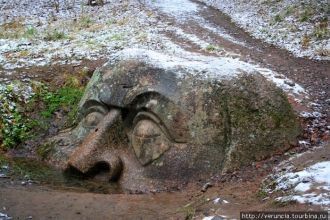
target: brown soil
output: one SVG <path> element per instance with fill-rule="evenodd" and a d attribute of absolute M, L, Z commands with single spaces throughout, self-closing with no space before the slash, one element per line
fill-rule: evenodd
<path fill-rule="evenodd" d="M 34 219 L 136 219 L 184 219 L 192 213 L 198 219 L 202 219 L 203 216 L 216 215 L 226 216 L 230 219 L 237 218 L 238 220 L 240 211 L 292 211 L 321 210 L 320 207 L 295 203 L 285 204 L 274 203 L 273 198 L 264 199 L 259 193 L 261 181 L 268 175 L 271 169 L 281 158 L 279 157 L 258 163 L 241 171 L 214 178 L 210 181 L 213 185 L 205 192 L 200 191 L 207 180 L 189 186 L 180 192 L 148 194 L 99 194 L 84 192 L 76 192 L 65 188 L 65 190 L 52 187 L 48 187 L 35 184 L 22 186 L 20 182 L 0 179 L 0 206 L 4 212 L 16 219 L 25 219 L 30 216 Z M 313 153 L 314 160 L 318 160 L 324 157 L 324 150 L 320 148 Z M 214 204 L 215 198 L 221 198 L 219 203 Z M 327 158 L 330 158 L 328 146 L 327 152 Z M 226 204 L 223 200 L 230 202 Z"/>
<path fill-rule="evenodd" d="M 79 65 L 75 64 L 60 64 L 41 66 L 37 66 L 26 68 L 20 68 L 5 72 L 8 74 L 4 74 L 4 70 L 0 71 L 0 83 L 4 78 L 9 81 L 18 80 L 25 80 L 27 79 L 41 81 L 55 86 L 57 85 L 61 85 L 63 84 L 62 80 L 65 78 L 63 76 L 67 74 L 72 75 L 80 74 L 82 71 L 86 71 L 87 76 L 91 76 L 95 69 L 103 65 L 107 60 L 103 58 L 98 60 L 82 60 Z"/>
<path fill-rule="evenodd" d="M 240 171 L 220 176 L 215 176 L 209 180 L 203 180 L 199 183 L 190 184 L 187 188 L 179 192 L 148 194 L 99 194 L 87 192 L 81 189 L 64 187 L 44 186 L 38 184 L 26 185 L 23 186 L 20 181 L 5 179 L 0 179 L 0 205 L 2 211 L 17 219 L 25 219 L 30 216 L 34 219 L 94 219 L 184 219 L 188 216 L 193 213 L 196 219 L 201 219 L 205 216 L 213 215 L 226 216 L 230 219 L 234 218 L 238 219 L 241 211 L 291 211 L 322 210 L 321 207 L 306 204 L 290 203 L 275 203 L 273 199 L 280 195 L 274 195 L 269 197 L 261 194 L 260 191 L 261 182 L 266 176 L 272 172 L 272 168 L 285 158 L 279 155 L 264 161 L 259 162 Z M 307 166 L 316 161 L 330 160 L 330 144 L 320 148 L 316 148 L 290 161 L 291 164 L 295 165 L 297 170 Z M 206 182 L 210 182 L 212 186 L 204 193 L 201 190 Z M 216 204 L 213 203 L 216 198 L 220 198 L 220 202 Z M 230 202 L 226 204 L 223 200 Z"/>

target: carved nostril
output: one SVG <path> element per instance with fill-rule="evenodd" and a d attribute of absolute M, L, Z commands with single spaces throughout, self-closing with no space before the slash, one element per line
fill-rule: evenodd
<path fill-rule="evenodd" d="M 108 174 L 110 171 L 110 166 L 107 162 L 103 161 L 102 161 L 95 163 L 84 175 L 89 178 L 94 178 L 98 176 L 104 176 L 104 175 L 108 176 Z"/>
<path fill-rule="evenodd" d="M 96 163 L 90 167 L 87 172 L 82 172 L 78 169 L 75 167 L 71 165 L 68 166 L 65 172 L 66 175 L 73 176 L 77 178 L 83 178 L 81 179 L 90 178 L 94 178 L 98 180 L 105 181 L 117 181 L 120 177 L 122 172 L 123 166 L 123 164 L 119 157 L 114 157 L 109 161 L 100 161 Z"/>
<path fill-rule="evenodd" d="M 110 169 L 109 172 L 109 180 L 112 181 L 117 181 L 120 177 L 121 174 L 123 170 L 123 163 L 119 157 L 117 156 L 112 155 L 108 156 L 105 154 L 104 156 L 103 154 L 104 161 L 108 164 Z"/>

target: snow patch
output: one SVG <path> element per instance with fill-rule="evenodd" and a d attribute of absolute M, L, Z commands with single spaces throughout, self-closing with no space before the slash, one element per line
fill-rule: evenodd
<path fill-rule="evenodd" d="M 278 2 L 253 0 L 249 1 L 229 0 L 199 0 L 222 11 L 233 19 L 233 21 L 257 38 L 286 49 L 291 52 L 296 56 L 301 57 L 308 57 L 316 59 L 330 60 L 330 40 L 328 31 L 329 27 L 328 23 L 323 30 L 323 33 L 321 29 L 321 23 L 317 21 L 327 18 L 327 13 L 322 9 L 328 5 L 327 0 L 311 1 L 306 1 L 302 5 L 300 0 L 285 0 Z M 321 31 L 324 36 L 321 38 Z M 316 34 L 320 31 L 319 35 Z"/>
<path fill-rule="evenodd" d="M 214 216 L 207 216 L 209 217 L 204 217 L 203 220 L 211 220 L 216 217 Z"/>
<path fill-rule="evenodd" d="M 6 214 L 0 212 L 0 219 L 3 220 L 9 220 L 14 218 L 10 217 Z"/>
<path fill-rule="evenodd" d="M 223 28 L 219 27 L 215 27 L 209 23 L 207 22 L 203 19 L 201 22 L 202 26 L 203 27 L 222 37 L 227 40 L 235 44 L 239 45 L 252 49 L 252 47 L 248 47 L 245 42 L 240 41 L 235 38 L 226 32 Z"/>
<path fill-rule="evenodd" d="M 262 74 L 267 79 L 275 83 L 280 88 L 289 93 L 294 95 L 307 94 L 301 86 L 297 84 L 293 86 L 289 86 L 284 82 L 287 78 L 268 69 L 239 60 L 239 58 L 206 56 L 180 50 L 171 55 L 150 50 L 135 48 L 128 48 L 130 49 L 125 49 L 111 56 L 110 63 L 114 63 L 119 60 L 128 59 L 135 59 L 144 61 L 158 68 L 170 69 L 177 73 L 178 78 L 185 77 L 186 73 L 181 71 L 183 67 L 190 71 L 188 72 L 199 78 L 218 79 L 230 79 L 238 75 L 243 72 L 251 74 L 258 73 Z"/>
<path fill-rule="evenodd" d="M 219 198 L 217 198 L 213 200 L 214 205 L 215 204 L 218 204 L 219 203 L 221 199 Z"/>
<path fill-rule="evenodd" d="M 155 7 L 160 9 L 163 13 L 169 14 L 177 18 L 178 19 L 186 18 L 197 13 L 199 9 L 198 5 L 188 0 L 175 0 L 177 1 L 169 0 L 158 0 L 149 2 L 150 7 Z"/>
<path fill-rule="evenodd" d="M 276 180 L 277 184 L 276 191 L 280 190 L 287 191 L 293 189 L 293 192 L 295 195 L 286 196 L 277 198 L 278 201 L 288 201 L 289 199 L 304 203 L 306 202 L 321 205 L 330 205 L 330 161 L 322 161 L 324 162 L 319 162 L 300 171 L 296 172 L 288 172 L 281 176 Z M 315 190 L 323 190 L 318 193 L 313 192 Z"/>
<path fill-rule="evenodd" d="M 244 62 L 237 59 L 225 57 L 219 57 L 207 56 L 199 55 L 191 53 L 187 56 L 181 57 L 182 56 L 167 55 L 163 53 L 141 49 L 132 48 L 130 49 L 125 49 L 121 51 L 113 56 L 110 62 L 113 63 L 117 62 L 118 60 L 129 59 L 135 59 L 144 61 L 151 65 L 159 68 L 170 69 L 177 73 L 178 78 L 185 77 L 186 73 L 181 71 L 183 67 L 188 70 L 190 74 L 194 74 L 194 76 L 198 77 L 214 79 L 230 79 L 234 77 L 243 72 L 251 73 L 255 72 L 254 67 L 250 64 Z"/>
<path fill-rule="evenodd" d="M 195 35 L 186 33 L 182 30 L 181 29 L 177 29 L 176 32 L 176 34 L 182 38 L 188 39 L 190 41 L 196 45 L 203 49 L 207 48 L 208 45 L 211 45 L 209 43 L 200 39 Z"/>

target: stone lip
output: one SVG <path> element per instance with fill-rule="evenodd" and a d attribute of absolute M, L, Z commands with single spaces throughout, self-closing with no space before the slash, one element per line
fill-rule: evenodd
<path fill-rule="evenodd" d="M 63 155 L 56 157 L 59 165 L 65 169 L 68 162 L 82 172 L 87 174 L 97 163 L 108 163 L 111 174 L 111 165 L 116 171 L 116 179 L 124 189 L 145 191 L 156 190 L 164 190 L 181 185 L 189 181 L 196 181 L 200 178 L 207 178 L 214 174 L 235 170 L 284 151 L 296 144 L 296 138 L 301 131 L 295 115 L 283 91 L 270 82 L 250 65 L 240 61 L 233 63 L 227 59 L 201 56 L 185 58 L 175 57 L 148 50 L 128 49 L 112 56 L 108 63 L 95 72 L 79 105 L 79 125 L 68 133 L 55 138 L 55 153 L 49 157 L 54 161 L 54 155 Z M 88 115 L 94 112 L 104 116 L 95 127 L 85 126 L 95 118 Z M 107 125 L 109 115 L 115 108 L 118 118 Z M 60 146 L 56 143 L 63 138 L 65 143 Z"/>

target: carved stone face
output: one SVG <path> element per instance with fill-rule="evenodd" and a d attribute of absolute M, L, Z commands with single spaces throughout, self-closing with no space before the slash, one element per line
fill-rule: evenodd
<path fill-rule="evenodd" d="M 56 152 L 52 156 L 52 160 L 59 162 L 63 168 L 73 167 L 85 174 L 105 163 L 109 169 L 109 180 L 118 182 L 126 189 L 147 191 L 155 189 L 164 190 L 200 178 L 206 178 L 213 174 L 223 171 L 237 169 L 254 161 L 266 158 L 275 152 L 286 150 L 294 142 L 299 130 L 292 109 L 281 91 L 258 74 L 241 73 L 229 78 L 222 80 L 199 77 L 186 67 L 167 68 L 157 67 L 141 60 L 127 59 L 106 65 L 96 72 L 88 86 L 79 106 L 79 123 L 73 130 L 56 137 Z M 176 72 L 181 72 L 180 78 Z"/>

